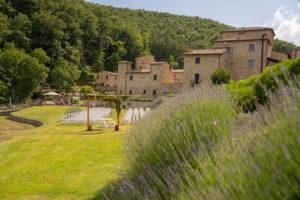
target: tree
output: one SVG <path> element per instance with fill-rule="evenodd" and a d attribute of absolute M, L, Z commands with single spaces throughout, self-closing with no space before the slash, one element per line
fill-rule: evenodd
<path fill-rule="evenodd" d="M 78 81 L 76 82 L 79 84 L 83 85 L 87 83 L 94 82 L 95 80 L 95 75 L 96 77 L 95 73 L 93 73 L 90 66 L 84 66 L 81 71 L 80 77 Z"/>
<path fill-rule="evenodd" d="M 84 99 L 86 96 L 86 95 L 94 92 L 94 89 L 90 86 L 84 86 L 80 91 L 80 93 L 84 95 Z"/>
<path fill-rule="evenodd" d="M 274 42 L 274 47 L 279 50 L 287 52 L 293 52 L 296 48 L 297 46 L 294 44 L 290 42 L 282 41 L 284 40 L 275 39 Z"/>
<path fill-rule="evenodd" d="M 111 54 L 107 59 L 108 62 L 107 63 L 109 67 L 110 65 L 111 71 L 117 71 L 117 62 L 122 60 L 126 55 L 127 54 L 127 50 L 124 47 L 124 43 L 122 41 L 118 41 L 114 43 L 114 48 L 116 49 L 114 53 Z"/>
<path fill-rule="evenodd" d="M 3 104 L 7 102 L 7 100 L 6 97 L 7 99 L 8 88 L 4 83 L 4 82 L 0 80 L 0 104 Z"/>
<path fill-rule="evenodd" d="M 5 38 L 10 32 L 9 27 L 9 21 L 8 17 L 0 12 L 0 43 L 2 43 L 2 42 Z"/>
<path fill-rule="evenodd" d="M 34 50 L 31 54 L 32 57 L 36 58 L 39 62 L 41 64 L 45 64 L 50 62 L 50 58 L 49 58 L 44 50 L 40 48 L 38 48 Z"/>
<path fill-rule="evenodd" d="M 7 97 L 12 99 L 15 102 L 20 102 L 28 100 L 34 92 L 38 90 L 40 86 L 40 83 L 44 81 L 47 76 L 49 70 L 45 67 L 43 63 L 40 63 L 38 59 L 30 55 L 26 54 L 24 50 L 16 48 L 13 43 L 6 43 L 4 49 L 0 51 L 0 80 L 3 81 L 7 88 Z"/>
<path fill-rule="evenodd" d="M 64 52 L 62 44 L 62 42 L 64 39 L 65 33 L 64 35 L 64 30 L 66 26 L 65 22 L 49 12 L 43 11 L 39 12 L 41 13 L 34 13 L 32 17 L 32 31 L 31 35 L 32 39 L 32 48 L 42 48 L 51 58 L 53 62 L 57 61 L 59 58 L 63 57 Z"/>
<path fill-rule="evenodd" d="M 226 84 L 230 82 L 231 76 L 231 72 L 225 68 L 224 67 L 220 67 L 216 69 L 211 75 L 211 79 L 214 85 L 215 84 Z"/>
<path fill-rule="evenodd" d="M 178 62 L 176 62 L 173 55 L 170 55 L 169 60 L 168 58 L 168 62 L 172 68 L 173 67 L 175 69 L 177 69 L 179 65 Z"/>
<path fill-rule="evenodd" d="M 21 13 L 20 13 L 16 16 L 15 16 L 11 22 L 10 26 L 11 32 L 7 37 L 7 41 L 12 42 L 14 42 L 17 47 L 25 49 L 28 51 L 30 50 L 30 42 L 31 26 L 32 22 L 30 20 L 27 16 Z"/>
<path fill-rule="evenodd" d="M 65 60 L 61 59 L 59 59 L 56 63 L 54 68 L 52 72 L 52 83 L 54 87 L 58 89 L 59 92 L 64 93 L 73 92 L 73 88 L 71 88 L 75 85 L 75 81 L 79 78 L 80 74 L 80 71 L 79 71 L 77 66 Z"/>
<path fill-rule="evenodd" d="M 104 71 L 105 69 L 105 59 L 104 57 L 105 55 L 102 49 L 101 49 L 98 54 L 98 55 L 95 60 L 93 64 L 93 72 L 97 73 L 98 72 Z"/>
<path fill-rule="evenodd" d="M 28 55 L 26 58 L 21 61 L 18 68 L 18 72 L 15 83 L 14 88 L 14 94 L 20 102 L 27 100 L 32 96 L 34 92 L 37 92 L 40 88 L 40 83 L 44 82 L 48 74 L 47 73 L 49 70 L 44 65 L 39 63 L 39 60 Z"/>

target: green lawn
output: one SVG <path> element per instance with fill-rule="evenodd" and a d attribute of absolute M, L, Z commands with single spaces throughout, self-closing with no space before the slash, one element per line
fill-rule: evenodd
<path fill-rule="evenodd" d="M 88 199 L 94 196 L 100 188 L 106 185 L 107 183 L 116 179 L 116 173 L 120 168 L 122 161 L 121 151 L 123 136 L 127 128 L 126 126 L 121 126 L 121 131 L 115 132 L 112 130 L 96 130 L 88 133 L 85 126 L 73 126 L 61 125 L 59 121 L 63 118 L 63 114 L 70 108 L 65 107 L 47 106 L 41 107 L 33 107 L 14 113 L 19 116 L 40 120 L 46 123 L 46 125 L 38 128 L 29 127 L 20 125 L 23 129 L 17 133 L 13 132 L 15 137 L 0 143 L 0 199 Z M 1 117 L 0 122 L 7 120 Z"/>

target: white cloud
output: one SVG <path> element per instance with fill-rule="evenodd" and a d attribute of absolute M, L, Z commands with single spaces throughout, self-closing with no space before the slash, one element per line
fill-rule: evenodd
<path fill-rule="evenodd" d="M 276 37 L 279 39 L 285 40 L 289 42 L 292 42 L 300 46 L 300 14 L 295 12 L 292 10 L 287 10 L 283 7 L 279 7 L 276 11 L 272 20 L 267 21 L 265 25 L 264 26 L 272 27 L 276 33 Z M 298 7 L 300 7 L 300 3 L 299 2 Z"/>
<path fill-rule="evenodd" d="M 297 7 L 300 8 L 300 2 Z"/>

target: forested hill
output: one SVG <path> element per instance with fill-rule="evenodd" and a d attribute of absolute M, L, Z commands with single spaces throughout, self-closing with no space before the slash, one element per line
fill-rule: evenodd
<path fill-rule="evenodd" d="M 220 38 L 222 30 L 227 30 L 233 28 L 209 19 L 204 19 L 197 17 L 191 17 L 175 15 L 164 13 L 116 8 L 93 4 L 80 0 L 0 0 L 0 91 L 3 99 L 10 97 L 17 101 L 23 101 L 28 98 L 37 90 L 40 82 L 47 82 L 62 92 L 70 92 L 74 83 L 86 83 L 94 80 L 95 73 L 104 70 L 117 71 L 117 61 L 124 60 L 134 61 L 135 57 L 150 53 L 154 54 L 157 61 L 168 60 L 174 67 L 183 67 L 182 53 L 189 47 L 198 48 L 211 48 L 213 40 Z M 30 70 L 39 72 L 28 81 L 25 76 L 19 76 L 21 64 L 22 69 L 33 75 Z M 23 84 L 32 81 L 28 86 Z M 5 58 L 5 55 L 10 55 L 9 59 Z M 24 90 L 26 94 L 19 95 Z M 281 43 L 283 47 L 287 43 Z"/>

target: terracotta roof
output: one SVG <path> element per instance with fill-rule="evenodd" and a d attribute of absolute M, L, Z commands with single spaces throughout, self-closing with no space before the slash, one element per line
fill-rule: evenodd
<path fill-rule="evenodd" d="M 225 32 L 233 32 L 248 31 L 253 31 L 268 30 L 272 30 L 272 31 L 275 36 L 275 33 L 273 29 L 274 28 L 264 27 L 240 27 L 242 28 L 238 28 L 231 30 L 222 31 L 222 33 Z"/>
<path fill-rule="evenodd" d="M 155 62 L 149 64 L 151 65 L 155 65 L 168 63 L 165 61 L 161 61 L 163 62 Z"/>
<path fill-rule="evenodd" d="M 134 59 L 139 59 L 145 57 L 150 57 L 148 56 L 153 57 L 155 57 L 151 54 L 147 54 L 136 58 Z"/>
<path fill-rule="evenodd" d="M 132 69 L 130 70 L 129 70 L 125 73 L 149 73 L 152 71 L 149 69 Z"/>
<path fill-rule="evenodd" d="M 228 49 L 226 48 L 222 48 L 224 49 L 216 49 L 200 50 L 190 50 L 189 52 L 182 54 L 185 55 L 200 55 L 215 54 L 222 54 L 226 53 Z"/>
<path fill-rule="evenodd" d="M 183 73 L 184 71 L 184 69 L 173 69 L 172 72 L 177 73 Z"/>
<path fill-rule="evenodd" d="M 126 61 L 119 61 L 118 64 L 123 63 L 132 64 L 132 62 Z"/>
<path fill-rule="evenodd" d="M 103 73 L 111 75 L 116 76 L 119 74 L 117 73 L 116 73 L 108 71 L 102 71 L 96 74 Z"/>
<path fill-rule="evenodd" d="M 214 40 L 214 42 L 223 42 L 238 41 L 249 41 L 260 40 L 263 38 L 251 38 L 245 37 L 242 37 L 238 38 L 228 38 L 224 39 Z M 271 41 L 267 38 L 264 38 L 264 40 L 268 40 L 269 43 Z"/>

